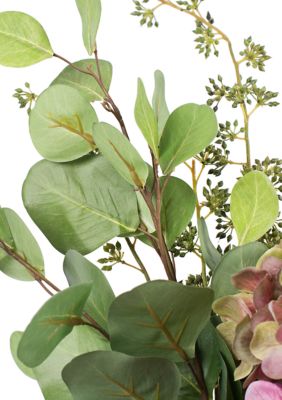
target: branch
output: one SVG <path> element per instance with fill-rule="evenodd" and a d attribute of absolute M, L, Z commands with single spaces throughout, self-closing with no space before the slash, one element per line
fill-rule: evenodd
<path fill-rule="evenodd" d="M 143 263 L 136 251 L 135 247 L 132 242 L 131 242 L 129 238 L 125 238 L 125 239 L 130 250 L 136 261 L 140 267 L 140 271 L 144 274 L 145 277 L 147 282 L 151 280 L 146 268 Z"/>

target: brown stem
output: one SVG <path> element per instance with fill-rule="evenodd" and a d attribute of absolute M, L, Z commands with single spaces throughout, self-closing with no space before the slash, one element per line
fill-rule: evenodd
<path fill-rule="evenodd" d="M 17 253 L 3 241 L 0 238 L 0 248 L 5 251 L 5 253 L 11 257 L 24 267 L 31 275 L 50 296 L 55 295 L 49 289 L 46 285 L 53 289 L 57 293 L 61 291 L 58 287 L 49 280 L 39 271 L 20 255 Z M 83 317 L 90 322 L 93 327 L 97 330 L 105 337 L 109 340 L 109 335 L 91 316 L 87 313 L 83 313 Z"/>
<path fill-rule="evenodd" d="M 129 248 L 130 249 L 133 256 L 140 267 L 141 272 L 143 273 L 145 277 L 147 282 L 148 282 L 151 280 L 146 268 L 143 263 L 138 254 L 136 251 L 135 247 L 132 242 L 131 242 L 129 238 L 125 238 L 126 241 Z"/>
<path fill-rule="evenodd" d="M 101 74 L 99 62 L 98 58 L 98 54 L 96 51 L 95 53 L 98 75 L 90 68 L 86 70 L 76 66 L 64 57 L 54 53 L 53 56 L 63 61 L 79 72 L 86 74 L 94 78 L 102 90 L 105 96 L 103 104 L 106 103 L 105 109 L 113 114 L 119 123 L 119 124 L 124 135 L 129 139 L 129 137 L 123 118 L 119 109 L 110 95 L 103 82 Z"/>

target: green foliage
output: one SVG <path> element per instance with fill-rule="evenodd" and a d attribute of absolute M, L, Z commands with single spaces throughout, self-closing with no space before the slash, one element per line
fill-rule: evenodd
<path fill-rule="evenodd" d="M 0 13 L 0 64 L 5 66 L 14 67 L 25 67 L 37 63 L 53 56 L 53 52 L 48 38 L 42 26 L 33 18 L 25 13 L 10 11 Z"/>
<path fill-rule="evenodd" d="M 25 84 L 25 89 L 18 88 L 16 89 L 14 94 L 13 97 L 15 97 L 18 101 L 20 108 L 24 108 L 28 106 L 27 111 L 28 114 L 30 114 L 33 104 L 35 101 L 37 97 L 37 95 L 31 91 L 30 86 L 30 85 L 27 81 Z"/>
<path fill-rule="evenodd" d="M 204 149 L 215 137 L 217 133 L 217 122 L 213 111 L 205 105 L 201 106 L 194 104 L 186 104 L 176 109 L 169 117 L 165 126 L 160 145 L 160 164 L 164 174 L 169 174 L 181 163 L 191 158 Z"/>
<path fill-rule="evenodd" d="M 86 72 L 90 71 L 98 76 L 98 71 L 97 64 L 96 60 L 90 59 L 86 59 L 84 60 L 78 61 L 66 67 L 55 79 L 50 85 L 61 84 L 70 86 L 74 88 L 80 92 L 89 102 L 99 101 L 103 101 L 105 97 L 104 90 L 100 87 L 98 83 L 93 77 L 86 73 L 83 73 L 73 68 L 78 68 Z M 110 86 L 112 77 L 112 65 L 107 61 L 99 60 L 99 70 L 106 90 L 108 90 Z"/>
<path fill-rule="evenodd" d="M 83 254 L 89 253 L 117 235 L 135 232 L 139 224 L 139 218 L 137 208 L 137 200 L 133 188 L 120 177 L 106 160 L 101 156 L 89 156 L 75 162 L 62 164 L 41 161 L 30 170 L 23 187 L 23 200 L 26 208 L 32 218 L 55 247 L 64 254 L 70 249 L 74 249 Z M 69 235 L 64 235 L 67 230 Z"/>
<path fill-rule="evenodd" d="M 148 168 L 145 162 L 134 147 L 124 135 L 118 130 L 109 124 L 105 123 L 99 123 L 94 125 L 93 130 L 93 134 L 94 140 L 97 145 L 99 150 L 108 161 L 123 178 L 132 185 L 138 188 L 144 188 L 148 175 Z"/>
<path fill-rule="evenodd" d="M 232 219 L 238 238 L 239 243 L 242 245 L 258 239 L 273 225 L 278 215 L 279 207 L 277 195 L 273 186 L 265 174 L 259 171 L 253 171 L 240 178 L 232 190 L 231 199 L 231 213 Z"/>
<path fill-rule="evenodd" d="M 76 4 L 78 8 L 81 18 L 82 22 L 83 34 L 83 39 L 85 47 L 90 57 L 96 49 L 96 37 L 99 26 L 101 15 L 101 0 L 76 0 Z"/>
<path fill-rule="evenodd" d="M 190 222 L 187 227 L 175 241 L 172 248 L 171 249 L 172 254 L 173 252 L 174 257 L 178 257 L 179 256 L 183 258 L 186 254 L 190 252 L 194 252 L 198 239 L 198 235 L 197 227 L 193 226 L 191 222 Z"/>
<path fill-rule="evenodd" d="M 195 343 L 201 331 L 209 319 L 210 309 L 213 298 L 213 292 L 209 289 L 186 287 L 170 281 L 153 281 L 140 286 L 118 297 L 111 306 L 109 316 L 109 328 L 112 348 L 116 351 L 120 351 L 135 356 L 151 356 L 162 357 L 177 362 L 185 361 L 195 355 Z"/>
<path fill-rule="evenodd" d="M 59 293 L 46 302 L 33 318 L 24 333 L 19 344 L 18 351 L 19 360 L 27 366 L 33 368 L 41 364 L 51 353 L 61 341 L 66 336 L 71 332 L 74 326 L 79 325 L 83 325 L 82 315 L 85 304 L 90 292 L 92 285 L 88 283 L 74 286 Z M 32 349 L 36 348 L 36 352 Z"/>
<path fill-rule="evenodd" d="M 135 6 L 135 11 L 130 14 L 139 18 L 140 18 L 140 24 L 141 26 L 145 25 L 149 28 L 154 27 L 152 26 L 158 27 L 159 25 L 157 20 L 155 16 L 154 9 L 150 9 L 145 7 L 146 6 L 142 5 L 149 2 L 149 0 L 142 0 L 143 2 L 136 0 L 132 0 Z"/>
<path fill-rule="evenodd" d="M 214 246 L 211 241 L 206 223 L 204 218 L 200 218 L 198 221 L 198 227 L 199 235 L 201 246 L 201 250 L 203 254 L 203 257 L 206 263 L 213 272 L 216 269 L 219 264 L 221 260 L 221 256 L 217 249 Z"/>
<path fill-rule="evenodd" d="M 31 264 L 35 272 L 37 271 L 41 274 L 44 274 L 44 260 L 40 249 L 34 237 L 20 217 L 12 210 L 7 208 L 0 208 L 0 270 L 7 275 L 15 279 L 26 281 L 34 280 L 36 278 L 34 274 L 24 269 L 20 263 L 21 260 Z M 5 251 L 5 248 L 8 248 L 9 252 Z"/>
<path fill-rule="evenodd" d="M 259 259 L 268 248 L 263 244 L 258 242 L 254 242 L 241 246 L 237 247 L 231 250 L 226 254 L 222 258 L 220 262 L 214 271 L 212 279 L 211 286 L 215 293 L 215 297 L 218 298 L 228 295 L 236 293 L 233 283 L 232 285 L 231 277 L 238 272 L 247 267 L 256 265 Z"/>
<path fill-rule="evenodd" d="M 30 132 L 33 143 L 40 154 L 48 160 L 58 162 L 63 162 L 75 160 L 87 154 L 96 148 L 92 138 L 92 127 L 94 123 L 98 121 L 97 116 L 94 110 L 85 98 L 75 89 L 69 86 L 63 85 L 54 85 L 45 90 L 38 98 L 34 108 L 30 114 Z"/>
<path fill-rule="evenodd" d="M 155 81 L 155 88 L 152 101 L 153 107 L 158 124 L 159 136 L 161 137 L 162 134 L 166 123 L 169 116 L 169 112 L 165 97 L 165 78 L 162 72 L 158 70 L 156 70 L 154 75 Z"/>
<path fill-rule="evenodd" d="M 265 62 L 269 60 L 271 57 L 267 55 L 266 51 L 264 46 L 257 44 L 254 43 L 251 36 L 244 40 L 245 49 L 244 50 L 240 52 L 240 55 L 244 58 L 240 61 L 242 62 L 246 62 L 247 67 L 253 66 L 251 67 L 259 69 L 261 71 L 265 71 Z"/>
<path fill-rule="evenodd" d="M 219 40 L 218 36 L 214 33 L 213 29 L 204 25 L 199 21 L 196 21 L 196 28 L 193 32 L 198 36 L 195 40 L 196 44 L 197 42 L 196 48 L 200 54 L 204 54 L 205 58 L 209 57 L 213 50 L 213 54 L 217 57 L 219 56 L 219 52 L 217 48 L 219 44 Z"/>

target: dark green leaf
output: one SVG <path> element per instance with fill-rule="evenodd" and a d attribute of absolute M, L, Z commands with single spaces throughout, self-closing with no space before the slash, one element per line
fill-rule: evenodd
<path fill-rule="evenodd" d="M 154 400 L 158 399 L 167 400 L 176 400 L 180 385 L 180 377 L 177 369 L 174 364 L 167 360 L 156 358 L 135 358 L 120 353 L 112 352 L 93 352 L 78 357 L 65 367 L 62 375 L 72 394 L 74 400 L 116 400 L 117 398 L 123 400 L 131 399 L 142 400 Z"/>
<path fill-rule="evenodd" d="M 139 221 L 136 196 L 133 187 L 123 180 L 103 156 L 89 156 L 71 163 L 59 164 L 46 161 L 41 161 L 32 168 L 27 177 L 23 189 L 23 197 L 24 203 L 31 217 L 55 247 L 55 248 L 64 253 L 73 248 L 83 254 L 90 253 L 114 237 L 136 231 Z"/>
<path fill-rule="evenodd" d="M 214 269 L 213 276 L 211 286 L 215 293 L 215 299 L 223 296 L 230 295 L 237 293 L 239 291 L 232 285 L 231 277 L 235 274 L 239 272 L 244 268 L 251 266 L 255 266 L 258 260 L 267 249 L 267 247 L 263 244 L 258 242 L 254 242 L 246 245 L 235 248 L 230 251 L 222 257 L 221 261 L 215 270 Z"/>
<path fill-rule="evenodd" d="M 221 259 L 221 255 L 220 254 L 213 244 L 210 239 L 208 230 L 207 225 L 204 218 L 201 217 L 198 221 L 198 231 L 200 240 L 201 248 L 202 253 L 205 261 L 209 268 L 213 271 L 218 265 Z"/>
<path fill-rule="evenodd" d="M 153 281 L 140 286 L 118 297 L 111 306 L 109 316 L 109 327 L 112 349 L 136 356 L 152 356 L 163 357 L 178 362 L 193 357 L 197 338 L 209 319 L 213 297 L 213 292 L 209 289 L 190 287 L 169 281 Z"/>
<path fill-rule="evenodd" d="M 87 101 L 92 102 L 97 100 L 102 101 L 104 100 L 105 94 L 95 79 L 91 76 L 87 74 L 78 71 L 73 67 L 88 71 L 88 68 L 97 75 L 98 75 L 97 65 L 96 60 L 90 59 L 86 59 L 73 63 L 73 66 L 67 66 L 50 85 L 60 84 L 67 85 L 72 87 L 80 92 L 80 94 L 84 96 Z M 112 77 L 112 65 L 107 61 L 99 60 L 100 71 L 104 86 L 108 91 L 110 86 Z"/>
<path fill-rule="evenodd" d="M 66 336 L 71 332 L 74 326 L 82 324 L 82 315 L 84 307 L 92 286 L 91 284 L 82 284 L 67 289 L 57 294 L 47 301 L 36 314 L 26 329 L 19 344 L 18 351 L 18 359 L 28 367 L 34 368 L 43 362 L 51 353 L 61 341 Z"/>
<path fill-rule="evenodd" d="M 115 297 L 113 292 L 107 280 L 101 270 L 94 265 L 84 257 L 74 250 L 69 250 L 66 255 L 64 262 L 64 272 L 70 285 L 71 286 L 83 283 L 92 283 L 93 285 L 91 292 L 85 305 L 85 311 L 89 313 L 94 318 L 96 322 L 106 330 L 107 330 L 107 321 L 109 308 Z"/>

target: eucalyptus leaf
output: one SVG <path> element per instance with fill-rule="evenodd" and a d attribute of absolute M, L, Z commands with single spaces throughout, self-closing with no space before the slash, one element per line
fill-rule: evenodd
<path fill-rule="evenodd" d="M 185 361 L 194 356 L 196 340 L 209 319 L 213 297 L 213 292 L 209 289 L 185 286 L 171 281 L 153 281 L 142 285 L 118 297 L 111 306 L 109 316 L 109 331 L 113 350 L 120 351 L 131 355 L 149 357 L 162 357 L 176 362 Z"/>
<path fill-rule="evenodd" d="M 213 271 L 217 267 L 221 260 L 221 255 L 218 251 L 213 244 L 210 239 L 208 230 L 207 225 L 204 218 L 202 216 L 198 221 L 198 230 L 201 246 L 201 250 L 205 261 L 209 268 Z"/>
<path fill-rule="evenodd" d="M 194 376 L 193 375 L 187 363 L 178 363 L 177 366 L 179 370 L 181 377 L 181 386 L 177 399 L 180 400 L 200 400 L 201 398 L 201 391 L 199 388 Z"/>
<path fill-rule="evenodd" d="M 40 249 L 34 237 L 20 217 L 12 210 L 7 208 L 0 208 L 0 240 L 12 250 L 15 254 L 23 259 L 23 261 L 27 261 L 33 268 L 43 274 L 44 274 L 44 260 Z M 17 260 L 0 248 L 0 270 L 7 275 L 15 279 L 26 281 L 33 281 L 34 277 Z"/>
<path fill-rule="evenodd" d="M 50 161 L 61 162 L 71 161 L 82 157 L 96 148 L 92 136 L 92 124 L 98 121 L 95 111 L 85 98 L 75 89 L 69 86 L 63 85 L 54 85 L 45 90 L 38 98 L 34 107 L 30 114 L 30 133 L 34 146 L 43 157 Z"/>
<path fill-rule="evenodd" d="M 253 171 L 240 178 L 234 187 L 231 194 L 231 216 L 238 238 L 239 244 L 242 245 L 256 240 L 263 236 L 274 223 L 278 215 L 279 209 L 279 203 L 277 194 L 274 187 L 266 175 L 260 171 Z"/>
<path fill-rule="evenodd" d="M 39 162 L 30 170 L 23 187 L 23 198 L 25 206 L 31 217 L 57 250 L 65 253 L 70 249 L 78 250 L 81 254 L 90 253 L 114 237 L 136 231 L 139 224 L 139 220 L 136 195 L 133 187 L 123 180 L 104 157 L 91 155 L 74 162 L 61 164 L 44 161 Z"/>
<path fill-rule="evenodd" d="M 40 23 L 31 16 L 21 12 L 9 11 L 0 13 L 0 64 L 5 66 L 14 67 L 23 67 L 38 63 L 53 56 L 53 51 L 46 33 Z"/>
<path fill-rule="evenodd" d="M 67 289 L 55 295 L 45 303 L 33 318 L 24 333 L 19 344 L 18 351 L 18 359 L 28 367 L 33 368 L 41 364 L 51 353 L 61 341 L 65 337 L 70 333 L 75 325 L 82 325 L 82 315 L 85 304 L 92 288 L 92 284 L 82 284 Z"/>
<path fill-rule="evenodd" d="M 72 87 L 80 92 L 80 94 L 84 96 L 88 102 L 100 101 L 104 101 L 105 94 L 95 79 L 91 76 L 87 74 L 80 72 L 74 68 L 78 68 L 88 72 L 88 68 L 97 75 L 98 75 L 97 63 L 96 60 L 90 59 L 86 59 L 74 63 L 66 67 L 57 77 L 50 85 L 60 84 L 67 85 Z M 99 67 L 104 86 L 108 91 L 110 86 L 112 77 L 112 65 L 107 61 L 99 60 Z"/>
<path fill-rule="evenodd" d="M 64 368 L 62 375 L 72 394 L 74 400 L 114 400 L 118 398 L 122 400 L 132 399 L 145 400 L 154 400 L 158 399 L 167 400 L 176 400 L 180 385 L 180 376 L 175 365 L 169 361 L 157 358 L 136 358 L 115 352 L 101 352 L 97 351 L 83 355 L 76 358 Z"/>
<path fill-rule="evenodd" d="M 196 197 L 191 187 L 185 182 L 178 178 L 172 177 L 165 183 L 167 178 L 165 177 L 161 179 L 162 185 L 165 185 L 163 192 L 161 208 L 161 221 L 165 239 L 168 248 L 171 248 L 174 243 L 176 238 L 181 234 L 190 222 L 194 212 L 196 203 Z"/>
<path fill-rule="evenodd" d="M 93 351 L 102 350 L 110 350 L 109 342 L 96 331 L 92 328 L 88 326 L 75 326 L 70 334 L 65 337 L 42 364 L 33 369 L 29 369 L 39 384 L 45 400 L 73 400 L 72 396 L 61 376 L 63 368 L 77 356 Z M 11 343 L 13 343 L 12 354 L 17 364 L 20 362 L 17 358 L 17 346 L 22 336 L 22 332 L 17 332 L 11 336 Z M 27 368 L 21 362 L 21 367 L 26 371 Z"/>
<path fill-rule="evenodd" d="M 144 188 L 148 175 L 148 168 L 145 162 L 134 147 L 122 133 L 114 127 L 106 123 L 98 123 L 93 126 L 93 136 L 94 140 L 102 154 L 121 176 L 128 182 L 134 186 L 140 188 Z"/>
<path fill-rule="evenodd" d="M 101 0 L 76 0 L 76 4 L 80 14 L 82 22 L 83 35 L 83 39 L 85 47 L 87 51 L 90 56 L 92 55 L 96 48 L 96 37 L 100 21 L 101 15 Z"/>
<path fill-rule="evenodd" d="M 138 89 L 136 102 L 135 107 L 135 118 L 138 126 L 146 140 L 153 153 L 158 160 L 159 153 L 158 146 L 159 142 L 158 123 L 153 109 L 148 99 L 145 89 L 144 84 L 140 78 L 138 81 Z"/>
<path fill-rule="evenodd" d="M 223 256 L 220 262 L 216 268 L 213 272 L 212 281 L 211 286 L 215 293 L 215 297 L 218 298 L 228 295 L 236 294 L 239 291 L 232 285 L 231 277 L 235 274 L 239 272 L 244 268 L 252 266 L 254 267 L 259 259 L 267 250 L 267 246 L 262 243 L 258 242 L 254 242 L 241 246 L 235 248 L 231 250 Z"/>
<path fill-rule="evenodd" d="M 70 285 L 71 286 L 83 283 L 92 283 L 93 285 L 91 292 L 85 305 L 85 311 L 92 316 L 98 324 L 106 330 L 107 330 L 107 323 L 109 308 L 115 298 L 115 296 L 111 287 L 106 278 L 99 268 L 98 268 L 84 257 L 74 250 L 67 251 L 64 261 L 64 272 Z"/>
<path fill-rule="evenodd" d="M 16 364 L 21 371 L 28 377 L 32 379 L 36 379 L 33 369 L 26 366 L 19 359 L 17 355 L 18 346 L 23 334 L 22 332 L 16 331 L 11 335 L 10 342 L 10 347 L 11 353 Z"/>
<path fill-rule="evenodd" d="M 166 103 L 165 94 L 165 79 L 163 74 L 161 71 L 157 70 L 154 75 L 155 79 L 155 88 L 153 96 L 153 110 L 154 110 L 158 125 L 159 136 L 160 138 L 162 134 L 166 123 L 169 116 L 169 111 Z"/>
<path fill-rule="evenodd" d="M 176 109 L 169 117 L 166 123 L 160 143 L 160 164 L 164 174 L 170 174 L 178 165 L 199 153 L 213 141 L 217 134 L 217 121 L 214 111 L 209 107 L 205 105 L 187 104 Z"/>

